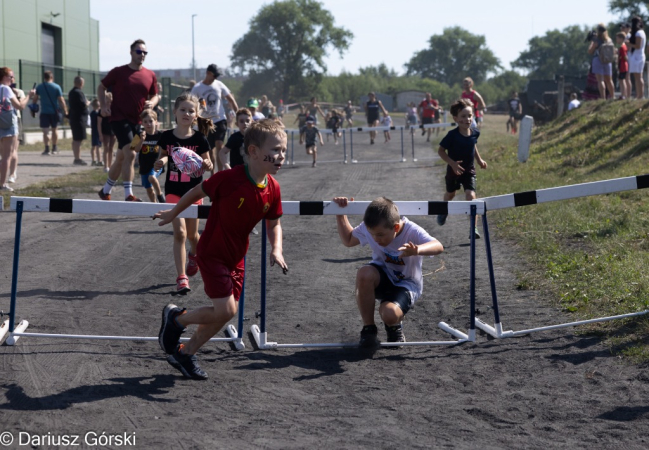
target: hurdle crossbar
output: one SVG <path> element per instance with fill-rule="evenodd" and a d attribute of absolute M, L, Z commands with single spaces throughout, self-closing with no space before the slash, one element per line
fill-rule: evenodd
<path fill-rule="evenodd" d="M 487 210 L 493 210 L 525 206 L 549 202 L 634 190 L 649 188 L 649 174 L 642 175 L 550 188 L 483 198 Z M 522 336 L 536 332 L 547 331 L 589 324 L 641 316 L 649 314 L 649 309 L 630 313 L 576 321 L 560 324 L 538 327 L 517 331 L 512 330 L 504 331 L 500 316 L 493 267 L 486 212 L 483 216 L 483 228 L 485 232 L 485 244 L 487 251 L 494 317 L 494 326 L 489 324 L 479 318 L 475 319 L 476 327 L 493 337 L 498 339 Z"/>
<path fill-rule="evenodd" d="M 0 340 L 5 333 L 9 334 L 6 340 L 7 345 L 14 345 L 20 337 L 60 338 L 65 339 L 150 341 L 157 341 L 158 337 L 89 335 L 40 333 L 25 332 L 30 323 L 26 320 L 22 320 L 16 327 L 15 322 L 17 306 L 17 287 L 19 254 L 23 212 L 48 212 L 149 217 L 167 206 L 172 208 L 171 204 L 140 203 L 130 202 L 109 202 L 97 200 L 58 199 L 48 198 L 26 197 L 11 197 L 11 210 L 16 211 L 17 216 L 14 249 L 14 263 L 12 277 L 11 306 L 8 329 L 4 331 L 4 323 L 0 330 Z M 239 329 L 229 323 L 224 330 L 230 335 L 225 338 L 212 338 L 209 342 L 231 342 L 238 351 L 246 347 L 243 341 L 243 312 L 244 306 L 241 302 L 244 298 L 245 278 L 239 305 Z M 209 206 L 199 206 L 193 205 L 185 211 L 178 217 L 201 218 L 206 217 L 209 212 Z M 181 338 L 182 342 L 190 338 Z"/>
<path fill-rule="evenodd" d="M 473 225 L 476 215 L 485 213 L 484 204 L 480 199 L 475 201 L 435 202 L 420 201 L 408 202 L 395 202 L 401 214 L 408 215 L 464 214 L 471 216 L 470 224 L 471 246 L 470 279 L 470 328 L 466 334 L 442 321 L 437 324 L 439 328 L 454 336 L 457 340 L 429 341 L 417 341 L 402 343 L 393 343 L 383 342 L 379 345 L 383 347 L 396 346 L 440 346 L 455 345 L 467 342 L 475 342 L 476 337 L 475 320 L 475 237 L 473 231 Z M 328 343 L 281 343 L 269 341 L 266 323 L 267 312 L 266 273 L 266 262 L 267 244 L 265 220 L 262 225 L 261 272 L 261 302 L 260 323 L 252 325 L 250 330 L 259 349 L 308 348 L 359 347 L 358 343 L 350 342 Z M 282 202 L 283 211 L 284 215 L 362 215 L 370 202 L 360 202 L 356 201 L 349 203 L 347 207 L 341 207 L 334 202 Z"/>

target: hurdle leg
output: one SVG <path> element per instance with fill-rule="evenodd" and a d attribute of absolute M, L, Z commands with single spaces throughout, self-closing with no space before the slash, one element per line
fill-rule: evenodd
<path fill-rule="evenodd" d="M 417 160 L 415 156 L 415 149 L 414 134 L 415 133 L 411 132 L 411 141 L 412 157 L 414 162 L 418 161 Z"/>
<path fill-rule="evenodd" d="M 262 220 L 262 226 L 261 265 L 261 282 L 260 305 L 261 309 L 260 316 L 260 326 L 252 325 L 251 331 L 258 347 L 258 348 L 263 349 L 276 348 L 277 343 L 267 341 L 266 322 L 266 261 L 267 243 L 266 245 L 267 235 L 265 220 Z"/>
<path fill-rule="evenodd" d="M 294 133 L 295 132 L 291 131 L 291 158 L 290 164 L 293 165 L 295 164 L 294 155 Z"/>
<path fill-rule="evenodd" d="M 404 129 L 402 126 L 400 130 L 401 138 L 401 162 L 406 162 L 406 160 L 404 152 L 405 151 L 404 146 Z"/>
<path fill-rule="evenodd" d="M 495 279 L 490 242 L 490 238 L 486 214 L 486 211 L 482 217 L 483 228 L 489 273 L 493 307 L 494 313 L 494 325 L 493 327 L 476 317 L 476 326 L 493 337 L 498 338 L 502 338 L 503 336 L 502 326 L 500 319 Z"/>
<path fill-rule="evenodd" d="M 344 128 L 342 133 L 343 141 L 343 163 L 346 164 L 347 164 L 347 160 L 346 143 L 346 131 Z"/>
<path fill-rule="evenodd" d="M 470 212 L 471 210 L 470 219 L 470 319 L 469 340 L 474 343 L 476 339 L 476 333 L 475 326 L 476 328 L 475 311 L 475 245 L 475 234 L 474 232 L 476 216 L 476 206 L 471 204 Z"/>
<path fill-rule="evenodd" d="M 236 328 L 231 324 L 227 325 L 227 330 L 231 338 L 233 338 L 232 342 L 237 350 L 241 350 L 245 348 L 245 345 L 243 341 L 243 323 L 244 319 L 245 299 L 245 274 L 246 258 L 244 255 L 244 276 L 242 284 L 242 289 L 238 304 L 238 328 Z"/>
<path fill-rule="evenodd" d="M 351 162 L 353 163 L 357 163 L 358 161 L 354 158 L 353 147 L 353 133 L 351 127 L 350 129 L 350 152 Z"/>
<path fill-rule="evenodd" d="M 6 341 L 7 345 L 14 345 L 18 338 L 18 336 L 13 336 L 13 332 L 21 333 L 27 328 L 29 323 L 25 320 L 21 321 L 17 327 L 15 325 L 17 297 L 17 287 L 19 264 L 20 241 L 21 237 L 22 219 L 24 203 L 23 201 L 18 201 L 16 205 L 16 220 L 12 276 L 10 308 L 9 321 L 7 330 L 10 334 Z"/>

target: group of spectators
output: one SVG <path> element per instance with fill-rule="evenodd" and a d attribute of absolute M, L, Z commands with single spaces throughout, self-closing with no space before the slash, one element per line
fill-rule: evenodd
<path fill-rule="evenodd" d="M 610 99 L 614 98 L 615 89 L 613 81 L 613 66 L 617 61 L 618 76 L 621 98 L 631 98 L 632 82 L 635 88 L 635 97 L 641 100 L 644 96 L 644 84 L 643 73 L 646 59 L 645 50 L 647 40 L 642 19 L 635 15 L 630 23 L 620 23 L 620 30 L 615 37 L 615 44 L 610 37 L 605 25 L 600 23 L 594 31 L 589 34 L 588 38 L 590 42 L 588 53 L 592 56 L 591 67 L 591 73 L 595 76 L 600 99 Z"/>

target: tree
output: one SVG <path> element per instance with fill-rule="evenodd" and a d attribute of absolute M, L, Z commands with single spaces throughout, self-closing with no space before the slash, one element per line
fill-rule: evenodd
<path fill-rule="evenodd" d="M 346 29 L 334 26 L 333 14 L 323 8 L 322 4 L 314 0 L 283 0 L 263 6 L 250 22 L 250 29 L 245 35 L 234 43 L 231 56 L 232 66 L 248 73 L 249 77 L 242 87 L 242 92 L 248 93 L 261 82 L 269 89 L 275 90 L 266 93 L 288 99 L 293 95 L 298 95 L 309 86 L 308 78 L 318 80 L 326 70 L 324 57 L 328 55 L 327 51 L 331 46 L 338 51 L 341 57 L 349 47 L 353 34 Z"/>
<path fill-rule="evenodd" d="M 528 49 L 522 52 L 516 60 L 511 63 L 512 67 L 525 69 L 529 70 L 529 79 L 551 79 L 558 75 L 583 76 L 588 72 L 590 64 L 590 57 L 587 52 L 588 44 L 584 40 L 589 30 L 586 26 L 582 27 L 574 25 L 561 30 L 550 30 L 543 36 L 536 36 L 529 40 Z"/>
<path fill-rule="evenodd" d="M 487 79 L 487 74 L 501 68 L 500 61 L 486 45 L 485 36 L 474 35 L 459 26 L 444 29 L 442 35 L 433 35 L 429 40 L 429 48 L 416 53 L 405 66 L 408 74 L 433 79 L 451 85 L 460 84 L 466 76 L 470 76 L 476 84 Z"/>
<path fill-rule="evenodd" d="M 616 13 L 624 20 L 630 22 L 630 18 L 634 15 L 638 15 L 643 19 L 643 23 L 646 24 L 649 17 L 649 1 L 629 0 L 610 0 L 609 7 L 610 12 Z"/>

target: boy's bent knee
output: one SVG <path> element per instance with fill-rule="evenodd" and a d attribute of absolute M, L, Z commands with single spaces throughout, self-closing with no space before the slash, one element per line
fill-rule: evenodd
<path fill-rule="evenodd" d="M 379 311 L 381 318 L 385 324 L 389 326 L 399 324 L 403 319 L 405 314 L 404 313 L 400 306 L 395 303 L 389 302 L 385 302 L 380 305 Z"/>
<path fill-rule="evenodd" d="M 356 275 L 357 282 L 364 283 L 371 283 L 377 286 L 380 280 L 380 276 L 377 268 L 370 265 L 367 265 L 360 268 L 357 272 L 357 277 Z"/>

